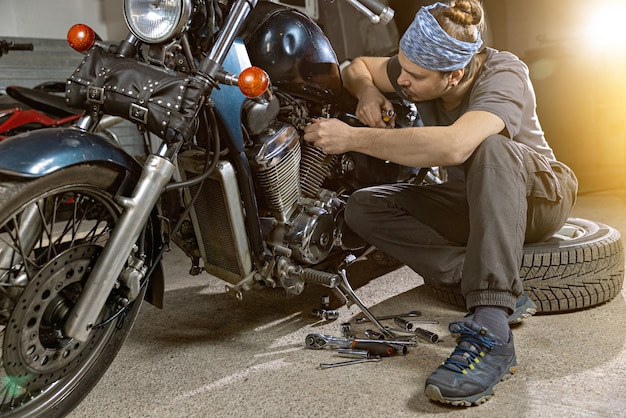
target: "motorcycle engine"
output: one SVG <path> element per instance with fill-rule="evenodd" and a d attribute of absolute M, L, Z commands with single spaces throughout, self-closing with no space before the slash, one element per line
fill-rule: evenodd
<path fill-rule="evenodd" d="M 304 264 L 314 264 L 324 260 L 335 244 L 335 217 L 343 203 L 331 192 L 322 188 L 322 184 L 331 172 L 334 158 L 309 145 L 301 143 L 300 135 L 293 125 L 277 122 L 262 134 L 254 138 L 254 144 L 247 152 L 254 175 L 254 181 L 260 192 L 256 194 L 263 200 L 259 204 L 268 244 L 289 248 L 293 257 Z"/>

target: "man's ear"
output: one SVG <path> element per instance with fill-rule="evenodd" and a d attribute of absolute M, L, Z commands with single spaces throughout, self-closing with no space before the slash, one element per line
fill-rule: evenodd
<path fill-rule="evenodd" d="M 462 69 L 454 70 L 449 73 L 449 84 L 454 85 L 458 85 L 461 81 L 464 75 L 465 70 L 463 67 Z"/>

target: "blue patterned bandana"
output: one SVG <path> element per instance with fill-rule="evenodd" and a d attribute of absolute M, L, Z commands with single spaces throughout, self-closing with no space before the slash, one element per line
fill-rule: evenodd
<path fill-rule="evenodd" d="M 465 68 L 475 54 L 479 51 L 483 43 L 479 31 L 477 41 L 473 43 L 457 40 L 446 33 L 441 27 L 435 18 L 429 11 L 436 7 L 450 7 L 440 2 L 423 7 L 417 13 L 415 18 L 400 40 L 400 50 L 410 61 L 419 66 L 431 70 L 445 72 Z"/>

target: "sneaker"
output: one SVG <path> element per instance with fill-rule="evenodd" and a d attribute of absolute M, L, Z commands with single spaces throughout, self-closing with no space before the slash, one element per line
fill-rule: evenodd
<path fill-rule="evenodd" d="M 516 324 L 533 315 L 537 312 L 537 307 L 535 303 L 525 293 L 521 293 L 523 294 L 518 298 L 516 302 L 516 306 L 514 312 L 509 316 L 508 321 L 509 325 Z"/>
<path fill-rule="evenodd" d="M 509 341 L 505 343 L 467 318 L 461 321 L 453 322 L 449 326 L 450 332 L 457 337 L 457 345 L 452 353 L 429 377 L 425 383 L 425 394 L 429 399 L 457 406 L 466 406 L 479 405 L 487 401 L 493 394 L 493 388 L 499 382 L 509 377 L 515 372 L 516 358 L 512 333 L 509 332 Z"/>

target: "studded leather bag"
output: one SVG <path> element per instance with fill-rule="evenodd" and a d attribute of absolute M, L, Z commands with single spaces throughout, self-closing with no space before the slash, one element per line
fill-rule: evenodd
<path fill-rule="evenodd" d="M 67 104 L 72 107 L 85 110 L 95 116 L 103 114 L 118 116 L 136 123 L 140 129 L 145 129 L 168 141 L 187 140 L 194 136 L 197 126 L 197 114 L 204 102 L 207 92 L 207 85 L 189 75 L 168 70 L 143 63 L 131 58 L 122 58 L 97 46 L 91 49 L 75 72 L 68 79 L 66 94 Z"/>

